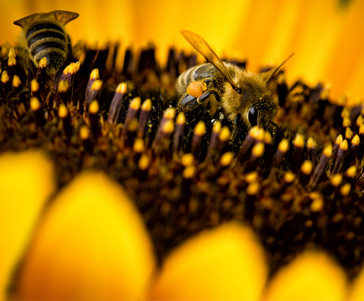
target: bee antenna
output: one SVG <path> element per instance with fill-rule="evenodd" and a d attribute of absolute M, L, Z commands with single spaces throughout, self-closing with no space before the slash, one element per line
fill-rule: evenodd
<path fill-rule="evenodd" d="M 293 53 L 287 57 L 279 66 L 274 69 L 274 70 L 269 76 L 266 81 L 266 85 L 268 85 L 274 76 L 285 63 L 295 54 Z"/>

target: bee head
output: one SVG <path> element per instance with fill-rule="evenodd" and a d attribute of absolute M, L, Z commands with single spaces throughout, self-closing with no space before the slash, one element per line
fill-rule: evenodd
<path fill-rule="evenodd" d="M 270 122 L 274 119 L 278 109 L 278 103 L 277 99 L 268 89 L 264 81 L 257 74 L 246 72 L 234 78 L 237 83 L 237 87 L 232 87 L 228 82 L 225 86 L 225 94 L 223 100 L 223 105 L 225 110 L 229 115 L 229 117 L 232 121 L 239 113 L 249 128 L 257 125 L 263 127 L 267 127 Z"/>

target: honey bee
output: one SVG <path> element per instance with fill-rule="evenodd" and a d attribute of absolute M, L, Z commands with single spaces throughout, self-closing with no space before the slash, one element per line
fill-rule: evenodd
<path fill-rule="evenodd" d="M 203 105 L 210 103 L 213 112 L 217 107 L 221 106 L 228 116 L 229 120 L 234 120 L 241 119 L 248 128 L 257 125 L 264 127 L 271 123 L 277 112 L 278 108 L 278 99 L 267 87 L 270 81 L 279 69 L 292 55 L 287 58 L 282 64 L 273 70 L 260 74 L 253 73 L 240 68 L 238 66 L 221 61 L 217 55 L 205 40 L 197 34 L 183 29 L 181 32 L 186 39 L 208 62 L 200 65 L 195 66 L 187 70 L 178 77 L 176 84 L 175 89 L 179 97 L 179 105 L 183 111 L 190 112 L 195 110 Z"/>
<path fill-rule="evenodd" d="M 78 13 L 60 10 L 57 10 L 46 13 L 39 13 L 33 14 L 15 21 L 14 24 L 19 26 L 24 29 L 22 33 L 26 42 L 26 46 L 30 57 L 37 67 L 41 59 L 45 57 L 47 61 L 47 65 L 46 69 L 48 74 L 56 74 L 66 62 L 70 54 L 71 50 L 70 38 L 66 33 L 64 27 L 69 21 L 76 19 L 79 15 Z"/>

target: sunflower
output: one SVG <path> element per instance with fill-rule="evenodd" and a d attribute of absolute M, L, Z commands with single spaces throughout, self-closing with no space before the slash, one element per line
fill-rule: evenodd
<path fill-rule="evenodd" d="M 342 43 L 354 51 L 363 41 L 346 33 L 358 24 L 358 11 L 363 4 L 360 1 L 323 3 L 290 2 L 274 3 L 271 0 L 259 5 L 252 1 L 224 3 L 204 10 L 211 3 L 106 2 L 98 13 L 91 2 L 86 8 L 68 7 L 82 16 L 66 26 L 72 35 L 73 25 L 79 28 L 74 33 L 87 39 L 73 44 L 73 51 L 66 64 L 54 75 L 45 58 L 35 65 L 23 47 L 14 47 L 9 42 L 0 47 L 0 237 L 3 243 L 0 270 L 1 299 L 229 299 L 249 300 L 363 300 L 363 188 L 364 188 L 364 112 L 358 87 L 362 66 L 360 52 L 338 59 L 335 66 L 328 61 L 340 53 L 337 46 Z M 287 62 L 287 70 L 280 70 L 268 87 L 278 96 L 280 108 L 271 128 L 246 127 L 243 121 L 228 119 L 222 106 L 212 113 L 208 106 L 190 113 L 182 111 L 173 92 L 177 76 L 200 60 L 190 51 L 181 51 L 182 39 L 169 40 L 177 35 L 182 22 L 202 34 L 233 63 L 253 70 L 270 70 L 272 61 L 278 62 L 293 50 L 298 53 L 300 48 L 306 50 Z M 125 18 L 106 18 L 108 12 L 119 7 Z M 334 68 L 351 67 L 350 78 L 331 71 Z M 83 15 L 92 21 L 86 27 L 77 25 Z M 203 32 L 206 19 L 215 21 L 214 24 Z M 157 52 L 168 48 L 169 43 L 176 45 L 168 50 L 167 56 Z M 170 26 L 157 22 L 150 27 L 150 20 L 165 20 Z M 122 45 L 116 39 L 115 33 L 125 35 Z M 106 27 L 113 42 L 104 42 Z M 173 17 L 170 11 L 184 12 L 183 17 Z M 90 43 L 100 35 L 101 47 Z M 310 57 L 308 49 L 312 47 L 318 51 Z M 241 57 L 243 48 L 248 62 Z M 222 16 L 221 7 L 227 8 Z M 134 49 L 125 43 L 133 43 Z"/>

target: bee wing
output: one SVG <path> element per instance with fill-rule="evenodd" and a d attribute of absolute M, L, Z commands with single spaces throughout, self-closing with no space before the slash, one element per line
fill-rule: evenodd
<path fill-rule="evenodd" d="M 65 25 L 69 22 L 75 19 L 79 16 L 79 14 L 74 12 L 60 10 L 56 10 L 48 13 L 46 15 L 55 19 L 61 23 L 61 24 Z"/>
<path fill-rule="evenodd" d="M 79 15 L 78 13 L 67 11 L 57 10 L 46 13 L 36 13 L 20 19 L 15 21 L 14 20 L 14 24 L 19 26 L 23 28 L 30 24 L 34 19 L 39 18 L 50 18 L 54 19 L 58 21 L 62 24 L 64 25 L 71 21 L 72 20 L 76 19 Z"/>
<path fill-rule="evenodd" d="M 233 88 L 237 88 L 237 85 L 229 73 L 224 64 L 213 50 L 203 38 L 197 34 L 187 30 L 181 30 L 182 35 L 183 35 L 190 44 L 208 61 L 216 67 L 229 82 L 233 87 Z"/>
<path fill-rule="evenodd" d="M 27 26 L 29 24 L 36 18 L 41 15 L 43 14 L 37 13 L 30 15 L 26 17 L 24 17 L 20 19 L 13 22 L 14 24 L 19 26 L 23 28 Z"/>

